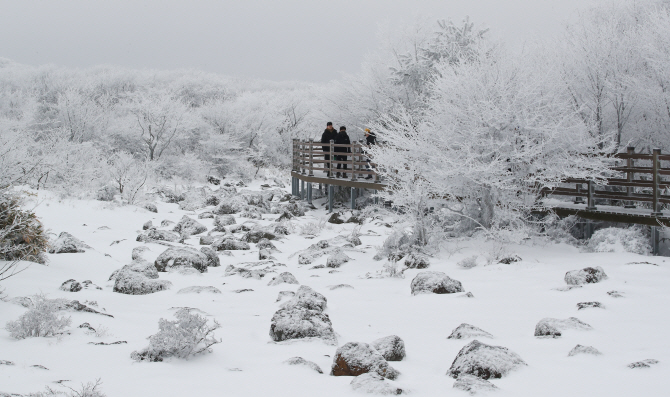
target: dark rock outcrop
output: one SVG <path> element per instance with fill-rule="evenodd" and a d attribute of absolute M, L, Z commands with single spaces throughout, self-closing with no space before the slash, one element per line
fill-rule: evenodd
<path fill-rule="evenodd" d="M 399 372 L 390 366 L 383 356 L 374 349 L 368 343 L 353 342 L 349 342 L 337 349 L 333 361 L 331 368 L 331 376 L 358 376 L 367 373 L 373 372 L 384 378 L 395 379 L 399 376 Z"/>
<path fill-rule="evenodd" d="M 500 378 L 507 375 L 511 371 L 523 366 L 527 365 L 517 354 L 504 347 L 487 345 L 482 343 L 477 340 L 473 340 L 459 351 L 447 374 L 453 378 L 457 378 L 463 374 L 469 374 L 486 380 L 492 378 Z"/>
<path fill-rule="evenodd" d="M 587 267 L 583 269 L 579 270 L 575 270 L 567 272 L 564 278 L 565 282 L 569 285 L 579 285 L 593 283 L 597 283 L 608 278 L 604 271 L 601 267 L 597 266 L 598 267 Z"/>
<path fill-rule="evenodd" d="M 406 267 L 412 269 L 424 269 L 430 267 L 430 262 L 427 256 L 421 254 L 415 253 L 411 253 L 406 256 L 404 263 Z"/>
<path fill-rule="evenodd" d="M 82 284 L 77 281 L 73 279 L 69 279 L 62 283 L 62 285 L 58 288 L 61 290 L 71 292 L 77 292 L 83 289 Z"/>
<path fill-rule="evenodd" d="M 411 291 L 413 295 L 424 293 L 447 294 L 459 292 L 463 292 L 463 288 L 461 282 L 450 278 L 444 272 L 428 271 L 418 273 L 411 283 Z"/>
<path fill-rule="evenodd" d="M 581 302 L 577 303 L 577 307 L 579 311 L 580 310 L 588 308 L 600 308 L 604 309 L 604 305 L 602 305 L 602 303 L 594 301 L 595 302 Z"/>
<path fill-rule="evenodd" d="M 207 272 L 207 268 L 209 261 L 207 255 L 194 249 L 182 247 L 170 247 L 158 256 L 154 263 L 156 269 L 160 272 L 164 272 L 170 269 L 180 267 L 188 267 L 196 269 L 202 273 Z"/>

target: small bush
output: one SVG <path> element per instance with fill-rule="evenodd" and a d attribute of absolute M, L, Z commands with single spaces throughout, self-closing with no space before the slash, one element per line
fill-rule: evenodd
<path fill-rule="evenodd" d="M 81 385 L 81 389 L 77 390 L 68 386 L 63 385 L 61 386 L 70 390 L 63 391 L 59 390 L 55 390 L 49 387 L 47 387 L 45 392 L 30 393 L 25 397 L 57 397 L 61 396 L 68 397 L 107 397 L 99 388 L 102 383 L 99 378 L 96 381 Z"/>
<path fill-rule="evenodd" d="M 17 339 L 24 339 L 30 337 L 46 337 L 55 336 L 61 334 L 64 328 L 70 325 L 71 321 L 71 317 L 59 316 L 58 312 L 63 308 L 65 303 L 63 299 L 48 299 L 43 295 L 35 295 L 32 300 L 34 306 L 15 321 L 11 321 L 6 324 L 6 330 L 10 332 L 10 336 Z"/>
<path fill-rule="evenodd" d="M 469 269 L 477 266 L 477 254 L 473 256 L 469 257 L 462 260 L 457 263 L 457 265 L 463 268 Z"/>
<path fill-rule="evenodd" d="M 644 255 L 648 255 L 651 251 L 651 247 L 649 242 L 649 238 L 645 233 L 642 227 L 636 225 L 625 229 L 621 228 L 613 228 L 615 227 L 601 229 L 594 232 L 587 244 L 587 249 L 592 252 L 615 252 L 619 253 L 626 252 L 634 253 Z"/>
<path fill-rule="evenodd" d="M 5 191 L 0 193 L 0 260 L 9 261 L 25 260 L 42 263 L 46 262 L 43 255 L 46 251 L 48 246 L 48 239 L 47 234 L 42 225 L 33 212 L 21 209 L 21 199 L 18 195 Z M 7 273 L 3 278 L 3 268 L 8 265 L 0 265 L 0 280 L 9 276 Z"/>
<path fill-rule="evenodd" d="M 137 361 L 146 361 L 157 362 L 169 357 L 185 358 L 205 352 L 211 352 L 211 346 L 221 342 L 213 336 L 213 331 L 221 326 L 214 320 L 214 325 L 208 325 L 206 318 L 197 314 L 191 314 L 188 309 L 181 309 L 175 315 L 177 321 L 171 321 L 164 319 L 159 319 L 159 332 L 149 338 L 150 342 L 149 347 L 139 351 L 135 351 L 131 354 L 131 358 Z"/>

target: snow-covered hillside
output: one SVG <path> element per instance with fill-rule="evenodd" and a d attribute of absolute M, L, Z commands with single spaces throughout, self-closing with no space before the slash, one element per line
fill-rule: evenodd
<path fill-rule="evenodd" d="M 404 278 L 377 277 L 385 262 L 372 259 L 391 230 L 383 221 L 368 218 L 359 229 L 362 245 L 354 246 L 347 241 L 356 223 L 328 224 L 315 237 L 300 235 L 301 226 L 321 221 L 327 214 L 317 199 L 315 209 L 292 219 L 293 233 L 273 240 L 272 261 L 260 264 L 257 243 L 250 243 L 250 250 L 217 251 L 221 267 L 209 267 L 205 273 L 177 271 L 160 272 L 159 279 L 172 282 L 170 289 L 144 295 L 130 295 L 114 292 L 110 274 L 131 262 L 131 251 L 141 245 L 149 248 L 142 256 L 152 263 L 168 246 L 135 240 L 148 220 L 161 231 L 174 228 L 159 226 L 164 219 L 177 223 L 186 215 L 213 230 L 214 218 L 198 219 L 198 214 L 215 209 L 211 206 L 194 211 L 179 210 L 179 205 L 157 202 L 157 214 L 136 206 L 121 206 L 99 201 L 62 200 L 46 192 L 38 192 L 35 211 L 55 237 L 64 230 L 90 246 L 82 253 L 49 254 L 49 266 L 37 265 L 3 282 L 6 298 L 0 302 L 0 325 L 16 320 L 29 309 L 19 304 L 35 294 L 77 301 L 108 316 L 88 312 L 62 311 L 73 319 L 65 334 L 58 337 L 14 339 L 6 329 L 0 329 L 0 392 L 24 394 L 45 391 L 45 386 L 66 391 L 58 382 L 76 389 L 100 377 L 106 396 L 340 396 L 360 393 L 351 387 L 352 376 L 330 376 L 336 350 L 350 341 L 367 343 L 395 334 L 405 342 L 406 358 L 387 363 L 401 374 L 386 383 L 417 396 L 467 395 L 454 387 L 455 379 L 447 374 L 460 350 L 475 339 L 488 345 L 505 347 L 526 362 L 498 379 L 489 379 L 498 389 L 491 394 L 503 396 L 659 396 L 667 393 L 666 376 L 670 359 L 670 312 L 670 260 L 624 253 L 581 253 L 573 246 L 533 243 L 509 247 L 509 253 L 520 257 L 522 261 L 485 265 L 484 257 L 494 243 L 476 239 L 448 243 L 427 269 L 406 269 Z M 186 307 L 222 325 L 214 333 L 221 341 L 210 352 L 185 359 L 169 358 L 162 362 L 136 362 L 130 354 L 149 345 L 148 337 L 157 333 L 159 319 L 174 320 L 177 309 Z M 290 297 L 277 300 L 282 291 L 297 291 L 301 285 L 310 287 L 328 300 L 324 312 L 331 321 L 337 341 L 315 338 L 274 342 L 270 335 L 271 318 Z M 444 294 L 412 294 L 411 284 L 416 275 L 426 271 L 442 272 L 461 283 L 463 292 Z M 324 239 L 351 259 L 337 268 L 325 267 L 329 255 L 316 255 L 311 264 L 299 264 L 300 252 Z M 600 266 L 608 277 L 597 283 L 570 288 L 564 279 L 567 271 Z M 582 321 L 547 321 L 563 328 L 561 337 L 534 337 L 536 325 L 545 318 L 567 320 L 573 316 Z M 460 339 L 447 337 L 464 322 L 491 334 Z M 237 225 L 254 221 L 258 227 L 275 226 L 279 214 L 265 214 L 258 221 L 234 215 Z M 225 270 L 230 266 L 270 270 L 264 277 L 247 277 Z M 93 282 L 78 292 L 61 291 L 61 284 L 70 279 Z M 289 271 L 300 284 L 268 285 L 274 276 Z M 301 357 L 318 365 L 323 375 L 308 366 L 283 363 L 292 357 Z M 568 354 L 577 345 L 590 346 L 603 354 Z M 660 361 L 647 368 L 628 368 L 629 364 L 648 359 Z M 477 266 L 465 269 L 457 263 L 478 254 Z M 183 244 L 199 249 L 200 235 L 189 237 Z M 192 286 L 214 287 L 199 293 L 181 291 Z M 579 302 L 600 302 L 600 307 L 588 307 L 578 310 Z M 98 333 L 78 326 L 86 322 Z M 233 236 L 240 238 L 247 232 L 239 230 Z"/>

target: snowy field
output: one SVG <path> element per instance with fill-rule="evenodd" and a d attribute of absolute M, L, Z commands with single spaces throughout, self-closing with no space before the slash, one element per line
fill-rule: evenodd
<path fill-rule="evenodd" d="M 491 394 L 505 396 L 666 396 L 670 357 L 670 272 L 668 259 L 624 253 L 583 253 L 573 246 L 534 242 L 508 249 L 523 260 L 509 264 L 485 264 L 485 257 L 493 248 L 492 243 L 479 240 L 464 240 L 447 244 L 438 256 L 430 259 L 429 271 L 439 271 L 462 283 L 465 293 L 411 295 L 410 282 L 423 270 L 407 269 L 404 278 L 368 278 L 382 269 L 384 262 L 372 260 L 379 247 L 392 230 L 379 220 L 367 219 L 360 229 L 362 245 L 344 252 L 352 259 L 337 269 L 312 267 L 326 263 L 327 254 L 314 260 L 313 264 L 299 265 L 296 253 L 321 240 L 350 235 L 355 224 L 328 224 L 316 238 L 299 235 L 300 226 L 323 219 L 327 214 L 321 207 L 293 220 L 295 232 L 272 242 L 280 252 L 271 253 L 282 266 L 276 270 L 291 272 L 301 285 L 307 285 L 327 297 L 327 313 L 337 337 L 337 346 L 320 340 L 274 342 L 269 334 L 271 318 L 285 300 L 277 302 L 279 291 L 297 291 L 299 284 L 267 285 L 275 273 L 259 279 L 225 275 L 227 266 L 258 260 L 259 251 L 254 243 L 249 251 L 231 251 L 233 256 L 219 255 L 221 265 L 201 274 L 160 273 L 160 279 L 172 282 L 171 289 L 146 295 L 129 295 L 113 292 L 109 274 L 131 262 L 131 250 L 144 244 L 150 249 L 144 257 L 151 262 L 168 247 L 135 241 L 144 223 L 150 220 L 157 226 L 165 219 L 177 222 L 186 214 L 211 229 L 213 219 L 196 219 L 201 211 L 181 211 L 177 204 L 157 203 L 158 214 L 136 206 L 122 206 L 96 201 L 63 200 L 40 191 L 35 212 L 55 236 L 65 230 L 92 247 L 83 253 L 49 254 L 49 266 L 33 264 L 28 270 L 3 282 L 6 296 L 0 303 L 0 322 L 3 326 L 28 311 L 15 298 L 44 293 L 47 297 L 98 303 L 94 309 L 114 316 L 77 312 L 62 312 L 73 319 L 67 334 L 58 337 L 15 339 L 4 328 L 0 330 L 0 360 L 12 361 L 13 365 L 0 365 L 0 392 L 23 394 L 45 390 L 45 386 L 65 391 L 56 381 L 75 388 L 99 378 L 106 396 L 332 396 L 357 395 L 350 385 L 352 376 L 329 376 L 336 349 L 348 342 L 369 342 L 393 334 L 405 340 L 406 359 L 388 363 L 401 374 L 392 384 L 417 396 L 464 396 L 468 393 L 452 388 L 455 380 L 446 374 L 459 351 L 473 339 L 446 339 L 463 322 L 488 331 L 494 338 L 476 338 L 486 344 L 506 347 L 528 364 L 490 382 L 499 388 Z M 159 318 L 174 320 L 175 311 L 186 306 L 222 324 L 215 334 L 222 342 L 212 347 L 213 352 L 185 359 L 170 358 L 163 362 L 135 362 L 129 355 L 149 345 L 147 338 L 157 332 Z M 566 329 L 560 338 L 535 338 L 535 326 L 543 318 L 567 319 L 575 316 L 592 329 Z M 594 266 L 602 266 L 608 279 L 566 291 L 565 272 Z M 58 289 L 67 279 L 88 280 L 103 289 L 86 288 L 74 293 Z M 296 355 L 317 364 L 324 373 L 282 362 Z M 596 348 L 602 355 L 567 355 L 577 344 Z M 213 286 L 222 293 L 177 293 L 190 286 Z M 457 265 L 461 260 L 478 254 L 478 266 L 468 269 Z M 647 368 L 629 368 L 628 364 L 650 358 L 660 362 Z M 600 302 L 604 308 L 577 309 L 578 302 Z M 279 215 L 265 214 L 259 225 L 273 225 Z M 86 322 L 100 331 L 98 335 L 77 326 Z M 199 235 L 184 242 L 199 249 Z M 121 344 L 97 345 L 90 343 L 127 341 Z M 354 288 L 329 288 L 344 283 Z M 246 220 L 235 215 L 238 225 Z M 257 184 L 248 189 L 261 190 Z"/>

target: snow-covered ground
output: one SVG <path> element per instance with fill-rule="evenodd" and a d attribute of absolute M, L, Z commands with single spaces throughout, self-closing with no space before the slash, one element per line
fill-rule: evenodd
<path fill-rule="evenodd" d="M 668 394 L 666 382 L 670 360 L 670 259 L 623 253 L 582 253 L 571 245 L 535 244 L 508 247 L 523 260 L 510 264 L 484 265 L 484 257 L 492 248 L 489 242 L 474 239 L 448 244 L 438 257 L 432 258 L 429 270 L 445 272 L 475 296 L 469 299 L 464 293 L 411 295 L 410 282 L 422 270 L 408 269 L 404 278 L 365 278 L 381 269 L 384 262 L 372 258 L 391 230 L 381 222 L 368 220 L 361 228 L 362 252 L 346 251 L 351 260 L 332 273 L 330 268 L 309 269 L 326 261 L 325 255 L 308 265 L 298 265 L 298 255 L 288 256 L 319 241 L 350 234 L 354 224 L 328 225 L 314 240 L 300 235 L 298 226 L 321 219 L 327 214 L 320 208 L 292 221 L 297 232 L 273 242 L 281 252 L 272 254 L 302 283 L 327 297 L 329 314 L 340 346 L 348 342 L 369 342 L 388 335 L 398 335 L 405 341 L 407 358 L 390 364 L 402 373 L 394 383 L 418 396 L 467 395 L 452 387 L 454 380 L 446 374 L 460 349 L 472 340 L 447 339 L 453 329 L 465 322 L 493 334 L 493 339 L 480 338 L 483 343 L 506 347 L 519 355 L 528 365 L 492 382 L 500 389 L 494 393 L 501 396 L 659 396 Z M 279 291 L 297 291 L 298 284 L 267 286 L 272 274 L 261 280 L 224 275 L 227 265 L 258 260 L 258 249 L 233 251 L 233 256 L 219 255 L 222 265 L 202 274 L 160 273 L 160 279 L 172 281 L 172 289 L 147 295 L 126 295 L 112 291 L 111 272 L 131 262 L 131 249 L 144 244 L 151 249 L 147 258 L 152 261 L 168 247 L 134 241 L 146 220 L 156 225 L 165 219 L 177 222 L 186 214 L 196 219 L 197 212 L 179 210 L 177 204 L 158 203 L 158 214 L 135 206 L 119 206 L 97 201 L 63 200 L 41 191 L 35 211 L 48 229 L 57 234 L 65 230 L 92 247 L 84 253 L 50 254 L 48 266 L 33 264 L 28 270 L 1 283 L 8 298 L 0 302 L 0 325 L 16 319 L 28 309 L 9 301 L 13 298 L 43 293 L 50 298 L 63 298 L 97 302 L 97 309 L 115 317 L 73 311 L 70 334 L 55 338 L 12 339 L 6 329 L 0 329 L 0 358 L 16 365 L 0 365 L 0 392 L 25 394 L 60 387 L 55 381 L 65 380 L 73 388 L 101 377 L 103 392 L 109 396 L 338 396 L 358 394 L 350 388 L 351 377 L 329 375 L 336 347 L 317 340 L 274 343 L 269 335 L 271 318 L 282 302 L 276 302 Z M 223 341 L 213 347 L 213 352 L 184 360 L 175 358 L 153 363 L 132 361 L 130 353 L 148 346 L 147 337 L 157 332 L 159 318 L 173 319 L 177 307 L 195 307 L 222 325 L 214 334 Z M 535 325 L 545 317 L 561 319 L 575 317 L 592 326 L 591 330 L 568 329 L 560 338 L 535 338 Z M 564 273 L 589 266 L 601 266 L 609 277 L 599 283 L 565 291 Z M 66 293 L 58 288 L 67 279 L 88 280 L 101 287 Z M 322 375 L 308 368 L 282 364 L 295 355 L 317 363 L 324 371 Z M 177 294 L 180 289 L 191 286 L 214 286 L 223 293 Z M 602 355 L 567 355 L 578 344 L 595 347 Z M 648 368 L 630 369 L 628 363 L 654 358 L 660 362 Z M 479 265 L 468 270 L 459 266 L 458 261 L 479 254 Z M 99 337 L 77 327 L 85 322 L 108 333 Z M 605 308 L 577 309 L 577 302 L 600 301 Z M 277 215 L 264 215 L 263 225 L 273 224 Z M 88 343 L 124 341 L 128 344 L 96 345 Z M 354 288 L 328 289 L 337 284 L 349 284 Z M 197 236 L 185 242 L 199 249 Z M 198 219 L 211 229 L 213 219 Z M 607 291 L 619 291 L 622 297 L 608 296 Z"/>

